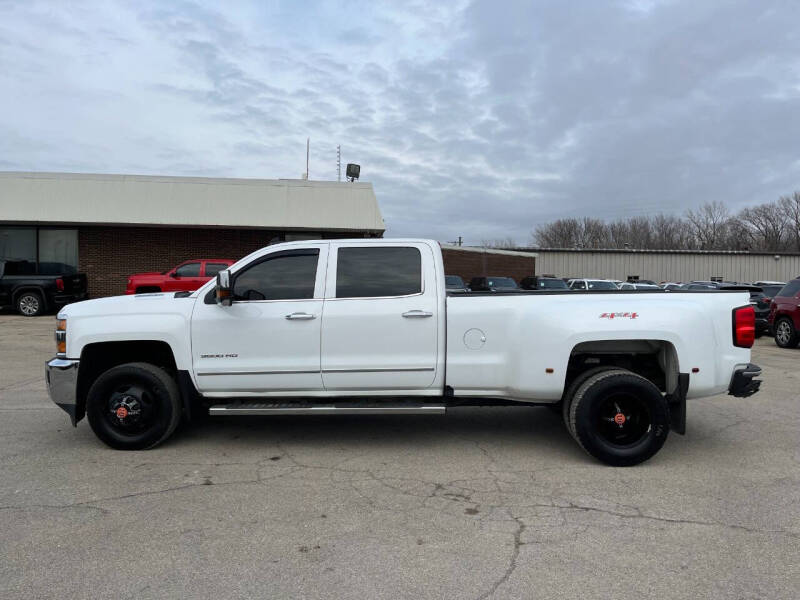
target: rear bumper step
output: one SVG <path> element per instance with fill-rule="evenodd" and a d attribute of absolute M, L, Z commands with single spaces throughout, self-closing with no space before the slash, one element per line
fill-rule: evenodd
<path fill-rule="evenodd" d="M 741 367 L 734 372 L 731 383 L 729 387 L 729 395 L 745 398 L 755 394 L 759 389 L 762 381 L 754 378 L 761 374 L 761 368 L 753 363 L 749 363 L 746 367 Z"/>
<path fill-rule="evenodd" d="M 209 414 L 213 416 L 282 415 L 357 415 L 361 414 L 374 415 L 403 415 L 444 414 L 447 406 L 438 404 L 384 403 L 350 403 L 318 404 L 285 402 L 277 403 L 253 403 L 247 402 L 216 405 L 209 407 Z"/>

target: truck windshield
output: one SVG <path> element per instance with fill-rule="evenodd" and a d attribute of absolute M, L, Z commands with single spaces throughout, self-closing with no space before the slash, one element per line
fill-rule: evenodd
<path fill-rule="evenodd" d="M 619 289 L 616 284 L 610 281 L 588 281 L 588 290 L 614 290 Z"/>
<path fill-rule="evenodd" d="M 560 279 L 538 279 L 538 289 L 568 289 L 567 283 Z"/>
<path fill-rule="evenodd" d="M 456 276 L 447 275 L 445 278 L 446 287 L 451 288 L 463 288 L 464 284 L 463 280 L 460 276 Z"/>
<path fill-rule="evenodd" d="M 516 288 L 518 287 L 514 279 L 507 277 L 495 277 L 488 280 L 488 286 L 495 288 Z"/>

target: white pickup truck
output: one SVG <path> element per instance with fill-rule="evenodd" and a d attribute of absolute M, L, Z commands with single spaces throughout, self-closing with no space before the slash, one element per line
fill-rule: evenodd
<path fill-rule="evenodd" d="M 522 291 L 507 294 L 446 292 L 441 248 L 429 239 L 300 241 L 273 245 L 247 256 L 195 292 L 161 293 L 98 299 L 68 305 L 57 316 L 57 356 L 45 365 L 50 398 L 68 413 L 74 426 L 85 414 L 97 437 L 118 450 L 151 448 L 169 437 L 180 422 L 203 410 L 215 415 L 348 414 L 436 414 L 455 406 L 547 405 L 561 409 L 568 431 L 587 452 L 610 465 L 633 465 L 648 459 L 661 448 L 670 429 L 685 432 L 685 400 L 724 393 L 747 397 L 758 390 L 760 369 L 749 361 L 754 336 L 754 312 L 747 292 L 626 292 Z"/>

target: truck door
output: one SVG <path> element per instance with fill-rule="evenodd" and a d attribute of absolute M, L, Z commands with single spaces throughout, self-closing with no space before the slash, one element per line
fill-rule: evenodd
<path fill-rule="evenodd" d="M 192 318 L 192 346 L 193 366 L 200 393 L 223 392 L 305 392 L 322 390 L 320 367 L 320 337 L 325 268 L 327 259 L 327 244 L 273 252 L 261 256 L 232 274 L 233 301 L 231 306 L 217 306 L 212 293 L 197 300 Z"/>
<path fill-rule="evenodd" d="M 326 390 L 354 391 L 383 390 L 423 390 L 430 387 L 435 380 L 437 365 L 437 322 L 445 316 L 438 314 L 437 299 L 438 291 L 433 253 L 428 245 L 411 243 L 363 244 L 349 243 L 331 243 L 321 338 L 323 384 Z"/>
<path fill-rule="evenodd" d="M 163 286 L 163 290 L 167 292 L 182 291 L 194 291 L 203 285 L 207 279 L 201 276 L 201 261 L 193 261 L 182 264 L 174 269 L 174 270 L 165 280 Z"/>

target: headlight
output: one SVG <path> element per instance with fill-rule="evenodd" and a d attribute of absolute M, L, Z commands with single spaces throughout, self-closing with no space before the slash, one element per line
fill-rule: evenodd
<path fill-rule="evenodd" d="M 67 321 L 63 318 L 57 318 L 57 324 L 55 333 L 55 337 L 58 356 L 66 357 L 66 331 Z"/>

